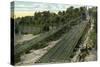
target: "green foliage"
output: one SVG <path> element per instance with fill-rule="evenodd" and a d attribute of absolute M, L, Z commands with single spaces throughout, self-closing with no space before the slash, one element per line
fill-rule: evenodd
<path fill-rule="evenodd" d="M 58 27 L 63 25 L 67 23 L 69 22 L 67 21 L 69 21 L 75 18 L 80 16 L 82 12 L 84 12 L 83 8 L 85 7 L 77 8 L 69 7 L 69 9 L 68 7 L 66 11 L 59 11 L 58 13 L 54 13 L 49 11 L 37 12 L 34 13 L 34 16 L 27 16 L 20 18 L 16 18 L 15 21 L 17 24 L 15 27 L 16 30 L 15 31 L 16 33 L 21 32 L 22 34 L 27 33 L 33 33 L 33 34 L 38 31 L 41 31 L 38 33 L 45 32 L 51 30 L 55 29 L 53 28 L 58 28 Z M 38 28 L 36 27 L 40 28 L 41 28 L 41 29 L 34 32 L 34 31 L 29 32 L 28 30 L 28 26 L 32 27 L 29 29 L 33 29 L 34 27 Z M 72 26 L 78 23 L 74 22 L 73 23 L 69 23 L 69 25 L 67 26 Z M 26 32 L 23 31 L 26 30 Z"/>
<path fill-rule="evenodd" d="M 38 49 L 46 47 L 48 44 L 45 42 L 40 43 L 42 42 L 37 43 L 37 44 L 33 46 L 33 49 Z"/>
<path fill-rule="evenodd" d="M 94 21 L 94 25 L 93 30 L 90 36 L 91 39 L 95 48 L 97 49 L 97 7 L 93 7 L 89 9 L 89 13 L 91 17 L 92 17 Z"/>
<path fill-rule="evenodd" d="M 94 45 L 96 45 L 97 38 L 96 37 L 96 32 L 92 32 L 91 34 L 91 38 Z"/>

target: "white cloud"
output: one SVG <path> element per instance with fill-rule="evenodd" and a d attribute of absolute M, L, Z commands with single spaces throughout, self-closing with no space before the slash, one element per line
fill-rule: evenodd
<path fill-rule="evenodd" d="M 60 4 L 52 3 L 47 3 L 33 2 L 16 2 L 15 5 L 15 10 L 19 11 L 17 10 L 21 11 L 25 11 L 23 10 L 30 11 L 41 11 L 45 10 L 54 11 L 58 11 L 65 10 L 69 7 L 73 5 Z M 81 6 L 74 5 L 74 7 L 79 7 Z"/>

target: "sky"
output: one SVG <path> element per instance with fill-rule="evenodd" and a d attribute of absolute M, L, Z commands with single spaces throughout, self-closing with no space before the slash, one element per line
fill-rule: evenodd
<path fill-rule="evenodd" d="M 18 1 L 13 1 L 15 2 L 11 4 L 11 10 L 13 11 L 14 9 L 14 16 L 18 17 L 27 16 L 27 15 L 32 16 L 34 15 L 34 12 L 38 12 L 41 11 L 39 12 L 44 11 L 56 12 L 65 10 L 72 5 L 62 4 L 50 3 L 36 2 L 32 2 Z M 81 7 L 77 5 L 73 6 L 76 8 L 77 7 Z"/>

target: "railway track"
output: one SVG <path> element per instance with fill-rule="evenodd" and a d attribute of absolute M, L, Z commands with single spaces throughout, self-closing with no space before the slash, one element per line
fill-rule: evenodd
<path fill-rule="evenodd" d="M 69 58 L 71 54 L 73 51 L 73 50 L 78 42 L 81 36 L 82 36 L 82 32 L 83 33 L 85 28 L 87 24 L 87 21 L 86 21 L 84 22 L 83 22 L 73 27 L 72 30 L 71 30 L 66 34 L 65 32 L 64 37 L 63 35 L 61 41 L 60 41 L 52 48 L 44 55 L 38 60 L 37 59 L 36 63 L 45 63 L 58 62 L 64 62 L 69 61 Z"/>

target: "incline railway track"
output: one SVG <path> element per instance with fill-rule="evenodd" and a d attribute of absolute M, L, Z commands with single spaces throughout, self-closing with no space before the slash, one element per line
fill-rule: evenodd
<path fill-rule="evenodd" d="M 88 21 L 83 21 L 85 22 L 82 22 L 79 24 L 73 27 L 72 30 L 70 30 L 67 34 L 65 33 L 61 40 L 52 48 L 44 55 L 38 60 L 37 59 L 36 63 L 45 63 L 58 62 L 69 62 L 70 55 L 72 54 L 73 50 L 77 44 L 83 33 L 88 23 Z"/>

